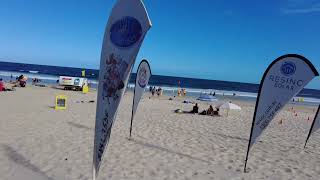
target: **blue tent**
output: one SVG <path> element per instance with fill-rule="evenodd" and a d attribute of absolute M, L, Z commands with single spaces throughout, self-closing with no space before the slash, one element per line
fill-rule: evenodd
<path fill-rule="evenodd" d="M 196 99 L 202 101 L 207 101 L 211 102 L 214 101 L 218 101 L 218 99 L 214 96 L 206 94 L 201 94 L 199 95 L 201 96 Z"/>

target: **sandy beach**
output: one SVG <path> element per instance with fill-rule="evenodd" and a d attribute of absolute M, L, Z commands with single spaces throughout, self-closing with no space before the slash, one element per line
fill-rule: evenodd
<path fill-rule="evenodd" d="M 128 140 L 133 92 L 127 92 L 121 102 L 113 129 L 109 145 L 106 151 L 99 175 L 99 180 L 140 179 L 170 180 L 219 179 L 231 180 L 250 179 L 312 179 L 317 180 L 320 176 L 320 133 L 314 133 L 304 151 L 303 146 L 314 115 L 315 106 L 294 106 L 299 116 L 295 116 L 291 110 L 292 104 L 285 107 L 269 126 L 251 150 L 248 163 L 248 173 L 243 173 L 244 162 L 252 120 L 254 108 L 254 102 L 232 101 L 242 107 L 242 111 L 230 111 L 228 118 L 225 111 L 221 111 L 222 117 L 215 117 L 187 114 L 177 114 L 172 111 L 176 109 L 191 110 L 193 104 L 182 104 L 183 98 L 179 98 L 169 101 L 167 96 L 149 99 L 150 94 L 146 93 L 139 105 L 133 125 L 133 140 Z M 93 99 L 96 103 L 96 91 L 87 94 L 71 91 L 65 91 L 48 87 L 43 88 L 29 86 L 25 88 L 18 88 L 13 92 L 0 92 L 0 180 L 9 180 L 30 179 L 37 180 L 90 180 L 92 176 L 92 161 L 95 114 L 96 104 L 87 102 Z M 63 94 L 68 97 L 67 110 L 55 111 L 54 106 L 55 95 Z M 208 104 L 199 102 L 200 110 L 208 108 Z M 282 118 L 282 124 L 278 123 Z"/>

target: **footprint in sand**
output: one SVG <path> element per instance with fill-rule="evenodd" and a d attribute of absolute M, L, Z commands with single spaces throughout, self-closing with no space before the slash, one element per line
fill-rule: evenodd
<path fill-rule="evenodd" d="M 312 176 L 308 174 L 304 174 L 309 178 L 312 178 Z"/>
<path fill-rule="evenodd" d="M 285 168 L 285 170 L 284 171 L 288 173 L 292 173 L 292 170 L 289 168 Z"/>
<path fill-rule="evenodd" d="M 156 175 L 156 174 L 152 169 L 149 173 L 150 176 L 155 177 Z"/>
<path fill-rule="evenodd" d="M 265 162 L 266 163 L 270 163 L 270 161 L 268 161 L 264 158 L 259 158 L 260 161 L 264 163 Z"/>
<path fill-rule="evenodd" d="M 196 170 L 193 174 L 193 176 L 197 176 L 198 174 L 198 172 Z"/>
<path fill-rule="evenodd" d="M 224 149 L 220 149 L 220 152 L 226 152 L 228 150 Z"/>

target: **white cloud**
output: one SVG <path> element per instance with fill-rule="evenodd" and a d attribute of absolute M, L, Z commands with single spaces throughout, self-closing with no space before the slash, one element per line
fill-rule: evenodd
<path fill-rule="evenodd" d="M 281 11 L 282 13 L 287 14 L 301 14 L 316 13 L 320 13 L 320 1 L 318 0 L 311 1 L 295 0 L 288 0 L 287 3 L 288 3 L 286 8 L 282 8 Z"/>
<path fill-rule="evenodd" d="M 295 9 L 282 9 L 282 12 L 285 14 L 302 14 L 311 13 L 320 12 L 320 7 L 313 7 L 311 8 Z"/>

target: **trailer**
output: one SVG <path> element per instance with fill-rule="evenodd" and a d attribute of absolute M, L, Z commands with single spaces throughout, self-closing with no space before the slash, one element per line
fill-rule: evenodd
<path fill-rule="evenodd" d="M 60 76 L 59 79 L 59 85 L 64 87 L 64 90 L 71 90 L 82 91 L 83 87 L 83 86 L 88 85 L 88 79 L 86 78 L 76 77 L 64 76 Z"/>

